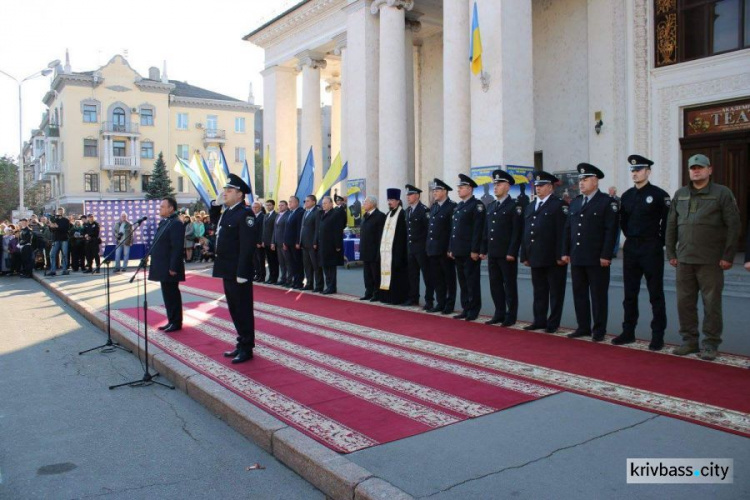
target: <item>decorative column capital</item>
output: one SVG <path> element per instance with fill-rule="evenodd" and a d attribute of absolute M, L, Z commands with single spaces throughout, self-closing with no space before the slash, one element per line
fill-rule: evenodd
<path fill-rule="evenodd" d="M 405 26 L 406 30 L 410 30 L 414 33 L 418 33 L 421 29 L 421 22 L 417 20 L 407 18 L 405 21 Z"/>
<path fill-rule="evenodd" d="M 341 56 L 342 52 L 347 46 L 347 33 L 343 33 L 333 38 L 335 44 L 333 54 L 337 56 Z"/>
<path fill-rule="evenodd" d="M 414 4 L 414 0 L 375 0 L 371 5 L 371 14 L 378 14 L 381 7 L 385 6 L 392 7 L 409 11 L 413 8 Z"/>
<path fill-rule="evenodd" d="M 312 69 L 325 69 L 327 66 L 327 62 L 322 54 L 315 52 L 310 51 L 306 51 L 301 53 L 296 56 L 298 60 L 297 69 L 300 72 L 304 66 L 308 66 Z"/>
<path fill-rule="evenodd" d="M 338 78 L 331 78 L 326 80 L 327 86 L 325 87 L 325 91 L 329 93 L 331 93 L 334 91 L 340 90 L 341 86 L 341 80 Z"/>

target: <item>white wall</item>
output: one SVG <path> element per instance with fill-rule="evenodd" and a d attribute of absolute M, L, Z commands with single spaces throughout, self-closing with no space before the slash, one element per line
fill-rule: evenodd
<path fill-rule="evenodd" d="M 417 108 L 419 112 L 417 119 L 420 123 L 421 136 L 418 144 L 420 149 L 418 157 L 422 163 L 416 167 L 421 170 L 421 178 L 418 187 L 427 192 L 429 182 L 436 177 L 443 178 L 443 47 L 442 32 L 423 40 L 421 51 L 421 59 L 419 80 L 421 84 L 419 96 L 421 102 Z M 456 179 L 442 179 L 450 183 Z M 423 194 L 422 198 L 426 201 L 427 195 Z"/>

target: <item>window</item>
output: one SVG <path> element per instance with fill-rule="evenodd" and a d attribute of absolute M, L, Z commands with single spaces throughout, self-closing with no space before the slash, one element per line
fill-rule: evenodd
<path fill-rule="evenodd" d="M 189 145 L 185 144 L 179 144 L 177 147 L 177 156 L 182 159 L 187 160 L 189 159 Z"/>
<path fill-rule="evenodd" d="M 207 115 L 206 125 L 206 129 L 209 130 L 217 130 L 218 128 L 218 117 L 215 115 Z"/>
<path fill-rule="evenodd" d="M 98 141 L 95 139 L 84 139 L 84 157 L 98 157 Z"/>
<path fill-rule="evenodd" d="M 245 118 L 243 117 L 236 117 L 235 120 L 235 132 L 238 133 L 245 133 Z"/>
<path fill-rule="evenodd" d="M 99 178 L 98 174 L 84 174 L 84 192 L 99 192 Z"/>
<path fill-rule="evenodd" d="M 177 179 L 177 191 L 181 193 L 184 193 L 185 191 L 184 186 L 184 177 L 182 176 L 178 176 Z"/>
<path fill-rule="evenodd" d="M 142 192 L 147 192 L 148 190 L 148 185 L 150 182 L 151 175 L 142 175 L 141 178 L 141 188 Z"/>
<path fill-rule="evenodd" d="M 236 147 L 235 150 L 235 162 L 243 163 L 245 161 L 246 157 L 246 151 L 244 147 Z"/>
<path fill-rule="evenodd" d="M 113 110 L 113 131 L 126 132 L 125 112 L 122 107 L 118 107 Z"/>
<path fill-rule="evenodd" d="M 113 192 L 120 193 L 127 192 L 127 182 L 128 174 L 114 174 L 112 178 L 113 186 Z"/>
<path fill-rule="evenodd" d="M 154 158 L 154 146 L 153 142 L 146 141 L 141 143 L 141 158 L 152 159 Z"/>
<path fill-rule="evenodd" d="M 116 140 L 114 141 L 113 142 L 113 156 L 118 157 L 125 157 L 126 155 L 126 148 L 125 141 L 122 141 Z"/>
<path fill-rule="evenodd" d="M 144 126 L 154 126 L 154 113 L 153 109 L 149 108 L 141 108 L 140 115 L 140 124 Z"/>
<path fill-rule="evenodd" d="M 95 123 L 98 121 L 97 116 L 97 106 L 93 104 L 83 104 L 83 121 L 86 123 Z"/>
<path fill-rule="evenodd" d="M 215 165 L 218 163 L 219 153 L 218 149 L 214 147 L 210 147 L 206 149 L 206 154 L 207 158 L 206 161 L 207 165 L 212 172 Z"/>
<path fill-rule="evenodd" d="M 182 130 L 187 130 L 188 128 L 188 114 L 186 113 L 177 113 L 177 129 Z"/>

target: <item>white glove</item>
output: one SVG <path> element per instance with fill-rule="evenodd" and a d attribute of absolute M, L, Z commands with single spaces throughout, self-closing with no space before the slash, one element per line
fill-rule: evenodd
<path fill-rule="evenodd" d="M 248 279 L 237 277 L 237 283 L 239 284 L 243 284 L 249 281 L 248 280 Z"/>

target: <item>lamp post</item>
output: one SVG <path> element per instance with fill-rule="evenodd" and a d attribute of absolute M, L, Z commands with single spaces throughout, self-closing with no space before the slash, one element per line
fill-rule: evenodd
<path fill-rule="evenodd" d="M 10 78 L 16 82 L 18 89 L 19 113 L 19 214 L 25 212 L 24 199 L 24 169 L 22 119 L 22 84 L 27 81 L 40 76 L 48 76 L 56 66 L 60 64 L 60 60 L 54 60 L 49 63 L 46 68 L 36 72 L 21 80 L 20 80 L 1 70 L 0 73 Z"/>

